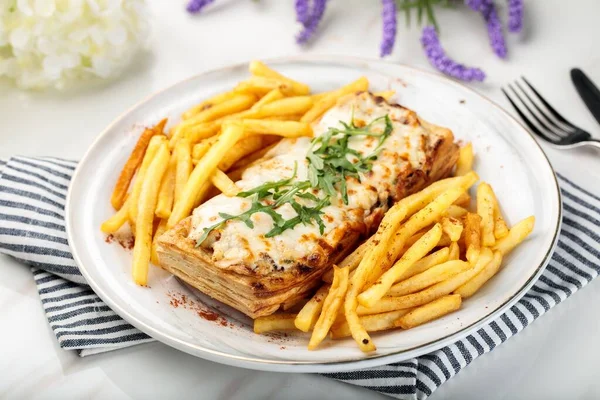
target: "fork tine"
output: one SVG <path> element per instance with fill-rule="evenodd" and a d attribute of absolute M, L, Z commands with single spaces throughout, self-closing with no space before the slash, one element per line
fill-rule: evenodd
<path fill-rule="evenodd" d="M 550 137 L 540 131 L 536 125 L 531 122 L 515 103 L 507 92 L 502 87 L 501 90 L 507 98 L 510 103 L 521 118 L 529 128 L 530 130 L 543 139 L 551 143 L 555 144 L 557 143 L 556 139 Z"/>
<path fill-rule="evenodd" d="M 546 123 L 550 125 L 550 127 L 543 123 L 538 117 L 534 115 L 537 121 L 544 126 L 544 128 L 549 130 L 553 133 L 561 137 L 565 137 L 573 132 L 568 131 L 563 127 L 550 118 L 545 111 L 541 109 L 535 101 L 531 98 L 527 92 L 521 85 L 518 81 L 515 81 L 516 86 L 520 89 L 523 94 L 529 101 L 529 102 L 538 112 L 542 116 Z M 533 112 L 527 106 L 530 113 Z M 520 97 L 521 102 L 525 103 Z M 551 127 L 555 128 L 553 131 Z"/>
<path fill-rule="evenodd" d="M 539 93 L 528 81 L 524 76 L 521 76 L 522 79 L 536 96 L 544 105 L 556 119 L 574 129 L 578 129 L 577 127 L 566 119 L 553 108 Z"/>
<path fill-rule="evenodd" d="M 508 86 L 529 113 L 537 122 L 543 129 L 559 138 L 569 133 L 561 132 L 559 133 L 554 130 L 543 121 L 538 116 L 529 106 L 513 86 L 509 84 Z M 543 111 L 538 108 L 533 104 L 533 105 L 538 111 L 538 112 L 544 116 L 547 121 L 548 117 L 544 115 Z M 525 94 L 532 104 L 532 100 Z M 517 85 L 522 91 L 522 88 L 517 84 Z"/>

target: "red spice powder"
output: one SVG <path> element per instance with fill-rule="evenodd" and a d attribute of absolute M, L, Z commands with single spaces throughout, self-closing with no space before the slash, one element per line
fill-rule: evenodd
<path fill-rule="evenodd" d="M 175 308 L 181 307 L 185 309 L 188 309 L 196 313 L 197 315 L 205 320 L 217 323 L 225 327 L 229 326 L 233 329 L 234 325 L 228 322 L 228 320 L 221 316 L 217 313 L 211 310 L 206 308 L 202 305 L 189 298 L 184 294 L 173 292 L 167 292 L 170 299 L 170 305 Z"/>
<path fill-rule="evenodd" d="M 121 237 L 116 237 L 112 234 L 110 234 L 106 236 L 105 241 L 107 243 L 113 243 L 115 240 L 122 247 L 127 250 L 131 250 L 134 248 L 135 240 L 133 236 Z"/>
<path fill-rule="evenodd" d="M 204 319 L 210 321 L 216 321 L 218 318 L 219 320 L 219 315 L 211 311 L 207 310 L 199 310 L 201 311 L 197 311 L 197 314 Z"/>

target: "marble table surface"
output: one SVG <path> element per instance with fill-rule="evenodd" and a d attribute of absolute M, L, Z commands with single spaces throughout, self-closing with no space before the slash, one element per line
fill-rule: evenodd
<path fill-rule="evenodd" d="M 152 15 L 152 35 L 148 40 L 148 49 L 120 79 L 66 93 L 24 93 L 0 81 L 0 159 L 15 155 L 47 155 L 78 159 L 97 134 L 114 118 L 144 96 L 198 72 L 252 59 L 309 53 L 377 57 L 381 26 L 379 2 L 359 0 L 331 0 L 318 42 L 306 49 L 299 49 L 292 40 L 297 29 L 294 21 L 292 0 L 218 0 L 204 15 L 192 17 L 185 13 L 183 1 L 149 1 Z M 61 350 L 47 324 L 28 268 L 5 256 L 0 258 L 0 398 L 14 399 L 27 398 L 168 399 L 194 396 L 207 399 L 322 398 L 373 399 L 385 396 L 314 375 L 259 372 L 225 366 L 198 359 L 156 342 L 81 359 L 75 353 Z M 564 1 L 558 0 L 528 0 L 524 33 L 509 38 L 509 59 L 498 60 L 489 49 L 482 21 L 468 11 L 442 10 L 438 13 L 444 44 L 454 57 L 482 67 L 489 75 L 487 82 L 470 86 L 505 107 L 509 107 L 498 88 L 524 74 L 571 120 L 600 138 L 600 128 L 579 99 L 569 79 L 569 69 L 577 65 L 600 83 L 600 47 L 596 40 L 600 2 L 593 0 Z M 434 393 L 431 399 L 600 398 L 600 341 L 600 320 L 595 305 L 600 304 L 600 281 L 595 282 L 552 310 L 514 338 L 476 361 Z M 592 149 L 562 153 L 542 144 L 556 169 L 600 196 L 600 153 Z M 392 61 L 430 68 L 420 48 L 417 30 L 401 27 Z M 504 11 L 507 2 L 498 0 Z"/>

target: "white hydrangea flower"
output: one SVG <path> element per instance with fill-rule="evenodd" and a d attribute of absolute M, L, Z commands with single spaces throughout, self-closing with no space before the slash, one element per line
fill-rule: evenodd
<path fill-rule="evenodd" d="M 148 18 L 144 0 L 0 0 L 0 77 L 5 76 L 14 79 L 18 86 L 24 88 L 40 88 L 49 87 L 64 88 L 70 82 L 90 77 L 108 78 L 116 75 L 133 57 L 147 36 L 148 26 Z"/>

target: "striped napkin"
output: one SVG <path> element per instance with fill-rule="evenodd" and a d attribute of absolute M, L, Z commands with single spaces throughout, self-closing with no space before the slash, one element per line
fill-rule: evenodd
<path fill-rule="evenodd" d="M 31 267 L 45 313 L 61 347 L 77 351 L 82 357 L 150 341 L 149 337 L 120 318 L 87 286 L 70 253 L 65 230 L 64 207 L 68 184 L 76 166 L 76 162 L 47 157 L 41 158 L 14 157 L 0 167 L 0 251 L 22 261 Z M 548 266 L 540 278 L 527 294 L 503 315 L 466 338 L 435 352 L 403 362 L 353 372 L 325 374 L 331 378 L 357 385 L 402 399 L 425 399 L 442 384 L 478 357 L 490 351 L 520 331 L 547 311 L 589 283 L 600 271 L 600 199 L 567 179 L 559 175 L 564 205 L 563 225 L 557 248 Z"/>

